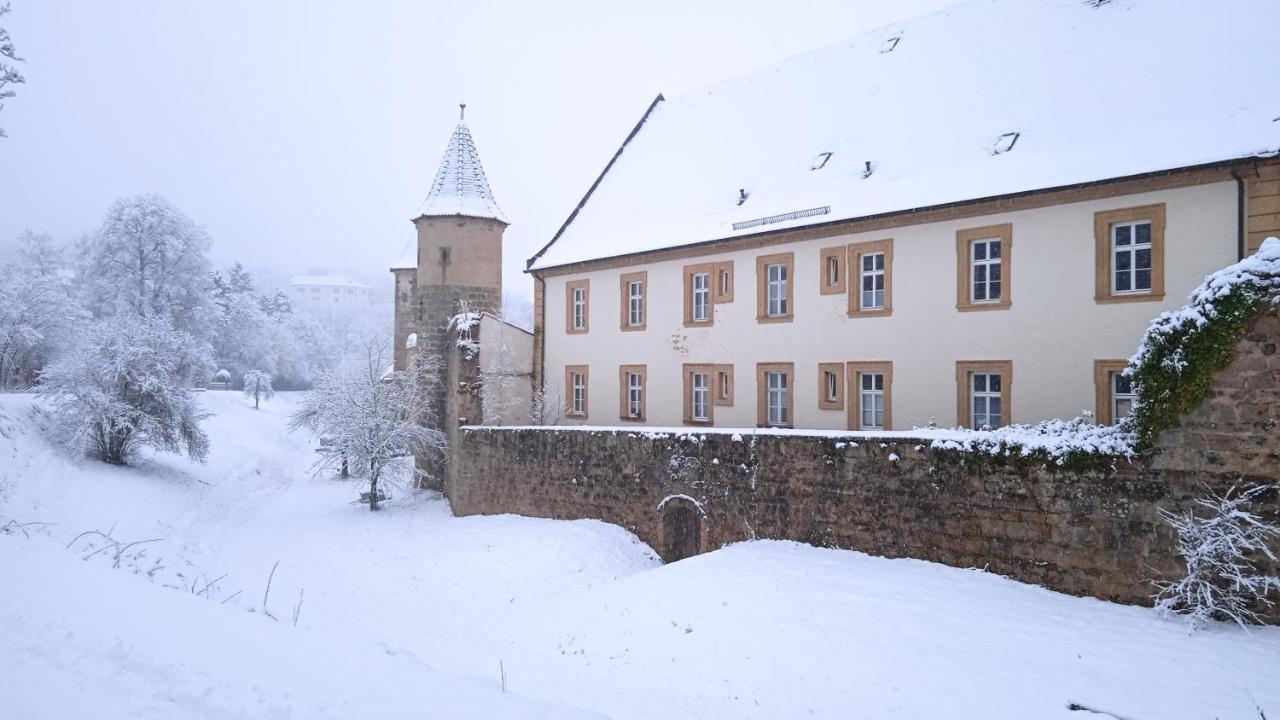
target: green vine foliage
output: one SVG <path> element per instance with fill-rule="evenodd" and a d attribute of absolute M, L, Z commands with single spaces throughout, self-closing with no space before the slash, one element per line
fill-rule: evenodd
<path fill-rule="evenodd" d="M 1131 360 L 1129 371 L 1139 400 L 1127 422 L 1137 437 L 1139 450 L 1150 448 L 1160 432 L 1175 425 L 1182 416 L 1196 409 L 1208 396 L 1214 376 L 1234 359 L 1236 341 L 1253 318 L 1276 307 L 1280 297 L 1280 241 L 1268 240 L 1259 253 L 1213 275 L 1191 295 L 1191 302 L 1180 311 L 1164 314 L 1151 325 L 1138 352 Z"/>

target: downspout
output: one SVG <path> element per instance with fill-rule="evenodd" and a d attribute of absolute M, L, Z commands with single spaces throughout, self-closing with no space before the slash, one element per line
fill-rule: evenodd
<path fill-rule="evenodd" d="M 545 280 L 541 273 L 534 273 L 534 279 L 536 286 L 536 292 L 542 299 L 541 307 L 535 322 L 535 340 L 538 346 L 538 371 L 534 380 L 537 388 L 542 394 L 545 402 L 545 368 L 546 346 L 545 317 L 547 300 L 545 286 Z"/>
<path fill-rule="evenodd" d="M 1230 173 L 1237 185 L 1237 260 L 1243 260 L 1245 256 L 1246 240 L 1246 224 L 1245 214 L 1246 192 L 1244 179 L 1240 174 L 1238 168 L 1233 166 Z"/>

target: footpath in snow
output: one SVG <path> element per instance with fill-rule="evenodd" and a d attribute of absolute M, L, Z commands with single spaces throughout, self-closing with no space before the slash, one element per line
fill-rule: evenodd
<path fill-rule="evenodd" d="M 622 528 L 592 521 L 565 522 L 508 516 L 453 518 L 446 502 L 433 493 L 401 493 L 377 515 L 354 503 L 355 484 L 312 477 L 313 441 L 284 429 L 298 396 L 283 393 L 257 413 L 235 393 L 205 393 L 212 450 L 207 466 L 172 456 L 149 457 L 134 468 L 116 468 L 70 456 L 38 435 L 30 395 L 0 395 L 0 522 L 49 522 L 0 535 L 0 628 L 0 718 L 325 718 L 406 717 L 820 718 L 1079 719 L 1105 717 L 1068 709 L 1073 702 L 1134 720 L 1251 719 L 1280 716 L 1280 629 L 1216 626 L 1191 636 L 1181 623 L 1158 619 L 1150 610 L 1061 595 L 978 571 L 770 541 L 743 543 L 668 566 Z M 84 539 L 66 547 L 81 531 L 112 528 L 118 540 L 151 540 L 116 569 L 108 552 L 94 555 Z M 264 617 L 262 595 L 275 566 L 267 608 L 279 621 Z"/>

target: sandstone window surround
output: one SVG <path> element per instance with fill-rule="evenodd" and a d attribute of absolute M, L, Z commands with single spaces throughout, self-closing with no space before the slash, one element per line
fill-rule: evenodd
<path fill-rule="evenodd" d="M 1155 204 L 1098 212 L 1094 216 L 1095 254 L 1095 301 L 1100 304 L 1110 303 L 1159 301 L 1164 297 L 1164 276 L 1166 204 Z"/>
<path fill-rule="evenodd" d="M 714 425 L 713 379 L 717 366 L 710 364 L 683 364 L 683 419 L 686 424 L 707 425 Z"/>
<path fill-rule="evenodd" d="M 647 271 L 628 273 L 620 275 L 620 330 L 625 331 L 644 331 L 647 327 Z"/>
<path fill-rule="evenodd" d="M 848 430 L 892 430 L 892 399 L 893 363 L 888 361 L 851 361 L 846 363 L 847 409 Z"/>
<path fill-rule="evenodd" d="M 568 417 L 576 418 L 585 420 L 588 416 L 589 386 L 589 367 L 585 365 L 570 365 L 565 367 L 566 406 L 564 411 Z"/>
<path fill-rule="evenodd" d="M 643 422 L 647 416 L 646 408 L 647 402 L 647 365 L 622 365 L 619 369 L 619 412 L 621 420 L 633 422 Z"/>
<path fill-rule="evenodd" d="M 1011 308 L 1013 237 L 1012 224 L 1005 223 L 958 230 L 956 234 L 957 291 L 956 309 L 963 312 L 1007 309 Z"/>
<path fill-rule="evenodd" d="M 893 304 L 893 239 L 856 243 L 848 245 L 848 265 L 851 273 L 848 301 L 848 316 L 853 318 L 886 316 L 891 315 Z"/>
<path fill-rule="evenodd" d="M 985 360 L 981 361 L 956 361 L 957 402 L 957 425 L 974 429 L 984 424 L 994 427 L 1011 424 L 1012 418 L 1012 399 L 1013 371 L 1012 362 L 1007 360 Z"/>
<path fill-rule="evenodd" d="M 757 425 L 761 427 L 794 427 L 794 363 L 785 363 L 757 363 Z"/>
<path fill-rule="evenodd" d="M 721 406 L 732 406 L 734 402 L 734 366 L 730 364 L 717 364 L 715 370 L 714 404 Z"/>
<path fill-rule="evenodd" d="M 721 261 L 713 263 L 714 286 L 713 303 L 728 303 L 734 300 L 734 261 Z"/>
<path fill-rule="evenodd" d="M 714 322 L 714 294 L 712 290 L 712 280 L 714 276 L 714 263 L 695 264 L 683 267 L 684 289 L 684 326 L 689 327 L 700 327 L 711 326 Z"/>
<path fill-rule="evenodd" d="M 844 246 L 839 246 L 820 249 L 820 294 L 826 295 L 844 293 L 847 287 L 846 254 Z"/>
<path fill-rule="evenodd" d="M 1130 412 L 1136 399 L 1130 379 L 1121 375 L 1128 366 L 1127 360 L 1117 359 L 1094 360 L 1095 410 L 1096 421 L 1103 426 L 1117 423 Z"/>
<path fill-rule="evenodd" d="M 589 280 L 583 279 L 566 282 L 566 334 L 586 334 L 589 329 L 590 295 Z"/>
<path fill-rule="evenodd" d="M 818 370 L 818 407 L 822 410 L 845 410 L 844 362 L 818 363 Z"/>
<path fill-rule="evenodd" d="M 762 323 L 791 322 L 794 318 L 794 252 L 757 256 L 757 322 Z"/>

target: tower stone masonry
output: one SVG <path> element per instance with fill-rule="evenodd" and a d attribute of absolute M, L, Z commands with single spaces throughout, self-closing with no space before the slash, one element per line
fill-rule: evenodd
<path fill-rule="evenodd" d="M 426 199 L 412 221 L 417 232 L 416 257 L 391 269 L 395 280 L 394 365 L 398 371 L 408 368 L 412 352 L 440 358 L 442 375 L 445 380 L 432 404 L 441 413 L 440 422 L 452 442 L 459 422 L 479 422 L 481 410 L 477 391 L 478 371 L 474 358 L 460 357 L 455 332 L 449 324 L 462 311 L 500 313 L 502 298 L 502 240 L 508 221 L 494 199 L 469 130 L 464 112 L 454 130 Z M 422 467 L 441 482 L 447 467 L 427 464 Z"/>

